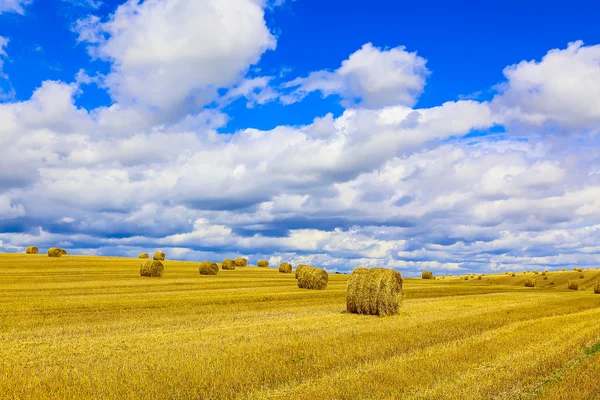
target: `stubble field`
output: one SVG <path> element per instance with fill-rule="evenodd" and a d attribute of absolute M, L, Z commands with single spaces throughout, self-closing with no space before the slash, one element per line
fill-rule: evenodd
<path fill-rule="evenodd" d="M 163 278 L 140 278 L 138 259 L 69 256 L 53 259 L 43 255 L 1 254 L 0 265 L 0 397 L 10 399 L 444 399 L 600 399 L 600 295 L 593 294 L 593 284 L 600 279 L 600 271 L 568 272 L 550 272 L 546 281 L 539 274 L 487 275 L 480 280 L 451 277 L 436 280 L 404 279 L 404 299 L 398 316 L 383 318 L 345 313 L 345 292 L 348 275 L 330 275 L 329 287 L 323 291 L 298 289 L 293 274 L 281 274 L 275 269 L 246 268 L 219 272 L 218 276 L 199 276 L 197 263 L 166 261 Z M 568 280 L 578 280 L 581 290 L 567 290 Z M 536 278 L 537 288 L 524 288 L 526 278 Z"/>

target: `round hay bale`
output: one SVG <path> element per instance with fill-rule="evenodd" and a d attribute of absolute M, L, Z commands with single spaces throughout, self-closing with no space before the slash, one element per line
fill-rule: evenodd
<path fill-rule="evenodd" d="M 48 251 L 48 256 L 51 257 L 62 257 L 63 254 L 61 249 L 59 248 L 50 248 Z"/>
<path fill-rule="evenodd" d="M 347 285 L 346 295 L 347 311 L 351 313 L 384 316 L 396 315 L 398 312 L 400 296 L 402 292 L 402 277 L 401 273 L 393 270 L 381 268 L 357 268 L 352 273 Z"/>
<path fill-rule="evenodd" d="M 531 278 L 528 278 L 525 282 L 525 287 L 535 287 L 536 285 L 536 280 Z"/>
<path fill-rule="evenodd" d="M 64 249 L 60 249 L 62 254 L 63 255 L 67 255 L 67 251 Z"/>
<path fill-rule="evenodd" d="M 235 261 L 235 266 L 238 267 L 246 267 L 248 264 L 248 262 L 246 258 L 243 258 L 239 257 L 241 258 L 237 258 L 233 261 Z"/>
<path fill-rule="evenodd" d="M 318 290 L 323 290 L 327 288 L 328 282 L 328 273 L 323 269 L 307 266 L 305 266 L 298 275 L 298 281 L 297 283 L 299 288 Z"/>
<path fill-rule="evenodd" d="M 312 267 L 304 264 L 300 264 L 296 267 L 295 274 L 295 279 L 298 279 L 298 277 L 301 272 L 303 268 L 308 267 Z"/>
<path fill-rule="evenodd" d="M 292 271 L 292 265 L 288 263 L 282 262 L 279 267 L 279 272 L 282 273 L 291 273 Z"/>
<path fill-rule="evenodd" d="M 39 249 L 37 247 L 33 246 L 30 246 L 26 248 L 26 254 L 39 254 Z"/>
<path fill-rule="evenodd" d="M 217 275 L 219 271 L 219 268 L 217 264 L 213 262 L 208 261 L 204 261 L 200 263 L 199 269 L 199 273 L 202 275 Z"/>
<path fill-rule="evenodd" d="M 147 253 L 140 253 L 138 257 L 138 258 L 143 259 L 149 259 L 149 254 Z"/>
<path fill-rule="evenodd" d="M 225 270 L 235 270 L 236 266 L 235 261 L 230 259 L 226 259 L 222 261 L 222 269 Z"/>
<path fill-rule="evenodd" d="M 268 268 L 269 266 L 269 265 L 268 261 L 264 260 L 259 260 L 257 264 L 258 267 L 264 268 Z"/>
<path fill-rule="evenodd" d="M 596 294 L 600 294 L 600 281 L 597 281 L 594 286 L 594 293 Z"/>
<path fill-rule="evenodd" d="M 157 251 L 153 255 L 153 260 L 164 261 L 166 257 L 165 254 L 165 253 Z"/>
<path fill-rule="evenodd" d="M 568 289 L 573 290 L 578 290 L 579 288 L 579 282 L 578 282 L 574 280 L 569 280 L 567 285 Z"/>
<path fill-rule="evenodd" d="M 141 264 L 140 271 L 140 275 L 143 277 L 162 277 L 164 271 L 164 267 L 162 262 L 158 260 L 150 260 L 148 259 Z"/>
<path fill-rule="evenodd" d="M 422 272 L 422 279 L 425 279 L 430 280 L 434 279 L 434 276 L 432 272 L 430 271 L 426 271 L 426 270 Z"/>
<path fill-rule="evenodd" d="M 513 271 L 511 275 L 513 277 L 515 277 L 516 275 Z"/>

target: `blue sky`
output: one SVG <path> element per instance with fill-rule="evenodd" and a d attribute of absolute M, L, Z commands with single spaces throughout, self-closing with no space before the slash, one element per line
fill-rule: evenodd
<path fill-rule="evenodd" d="M 477 1 L 412 3 L 377 0 L 367 4 L 349 1 L 183 0 L 111 1 L 91 0 L 0 0 L 0 142 L 8 155 L 0 164 L 0 251 L 21 251 L 32 242 L 42 247 L 60 244 L 82 254 L 135 255 L 141 249 L 164 248 L 175 259 L 219 258 L 240 254 L 279 261 L 308 262 L 343 271 L 359 265 L 392 267 L 411 275 L 426 267 L 440 273 L 597 264 L 600 260 L 598 138 L 600 115 L 600 31 L 596 28 L 600 7 L 596 2 L 523 1 L 483 2 Z"/>

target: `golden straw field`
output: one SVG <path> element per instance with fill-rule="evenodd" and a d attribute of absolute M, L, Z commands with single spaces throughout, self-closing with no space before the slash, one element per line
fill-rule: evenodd
<path fill-rule="evenodd" d="M 593 294 L 593 286 L 600 278 L 599 270 L 548 272 L 546 281 L 541 274 L 516 272 L 515 276 L 499 274 L 464 280 L 464 275 L 433 280 L 404 279 L 404 299 L 397 316 L 382 317 L 347 314 L 345 292 L 349 275 L 330 274 L 326 290 L 298 289 L 294 274 L 278 273 L 278 266 L 237 268 L 214 276 L 198 274 L 199 263 L 165 260 L 163 278 L 140 278 L 141 260 L 123 258 L 2 254 L 0 260 L 0 398 L 12 399 L 493 399 L 600 399 L 600 294 Z M 568 280 L 579 280 L 579 290 L 567 290 Z M 523 286 L 528 278 L 537 280 L 534 288 Z"/>

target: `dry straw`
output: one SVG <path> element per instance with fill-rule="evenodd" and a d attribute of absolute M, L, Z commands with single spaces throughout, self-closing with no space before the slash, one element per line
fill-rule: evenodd
<path fill-rule="evenodd" d="M 162 261 L 164 261 L 166 257 L 165 254 L 165 253 L 158 251 L 156 252 L 155 252 L 153 256 L 153 260 Z"/>
<path fill-rule="evenodd" d="M 204 261 L 200 263 L 199 268 L 199 273 L 202 275 L 217 275 L 219 271 L 219 268 L 217 264 L 213 262 L 208 261 Z"/>
<path fill-rule="evenodd" d="M 304 264 L 300 264 L 296 267 L 295 274 L 295 278 L 298 279 L 299 275 L 304 268 L 307 267 L 311 267 L 309 266 Z"/>
<path fill-rule="evenodd" d="M 241 258 L 237 258 L 233 261 L 235 261 L 235 266 L 238 267 L 246 267 L 248 264 L 248 262 L 246 258 L 243 258 L 239 257 Z"/>
<path fill-rule="evenodd" d="M 513 277 L 515 277 L 516 275 L 513 271 L 511 275 Z"/>
<path fill-rule="evenodd" d="M 140 253 L 138 257 L 138 258 L 143 259 L 149 259 L 149 254 L 147 253 Z"/>
<path fill-rule="evenodd" d="M 30 246 L 26 248 L 26 254 L 39 254 L 39 249 L 37 247 L 33 246 Z"/>
<path fill-rule="evenodd" d="M 64 249 L 60 249 L 62 254 L 63 255 L 67 255 L 67 251 Z"/>
<path fill-rule="evenodd" d="M 59 248 L 50 248 L 48 251 L 48 256 L 51 257 L 62 257 L 63 254 L 61 249 Z"/>
<path fill-rule="evenodd" d="M 157 260 L 147 260 L 142 263 L 140 270 L 140 275 L 143 277 L 162 277 L 164 271 L 164 267 L 161 261 Z"/>
<path fill-rule="evenodd" d="M 594 286 L 594 293 L 596 294 L 600 294 L 600 281 L 597 281 Z"/>
<path fill-rule="evenodd" d="M 264 268 L 268 268 L 269 266 L 269 264 L 267 260 L 259 260 L 257 264 L 258 267 Z"/>
<path fill-rule="evenodd" d="M 534 287 L 536 286 L 536 282 L 535 279 L 530 278 L 525 281 L 525 287 Z"/>
<path fill-rule="evenodd" d="M 394 315 L 398 313 L 399 303 L 403 282 L 401 273 L 393 270 L 380 268 L 358 268 L 353 271 L 348 283 L 346 293 L 347 311 L 351 313 L 384 316 Z"/>
<path fill-rule="evenodd" d="M 235 262 L 234 260 L 226 259 L 222 261 L 222 269 L 225 270 L 235 270 L 236 266 Z"/>
<path fill-rule="evenodd" d="M 573 290 L 578 290 L 579 288 L 579 282 L 578 282 L 574 280 L 569 280 L 567 285 L 568 289 Z"/>
<path fill-rule="evenodd" d="M 328 282 L 328 273 L 323 269 L 313 267 L 309 266 L 305 266 L 298 275 L 298 281 L 297 283 L 299 288 L 319 290 L 323 290 L 327 288 Z"/>
<path fill-rule="evenodd" d="M 291 273 L 292 271 L 292 265 L 288 263 L 282 262 L 279 267 L 279 272 L 282 273 Z"/>
<path fill-rule="evenodd" d="M 426 279 L 429 280 L 434 279 L 434 276 L 432 272 L 430 271 L 423 271 L 422 274 L 422 279 Z"/>

